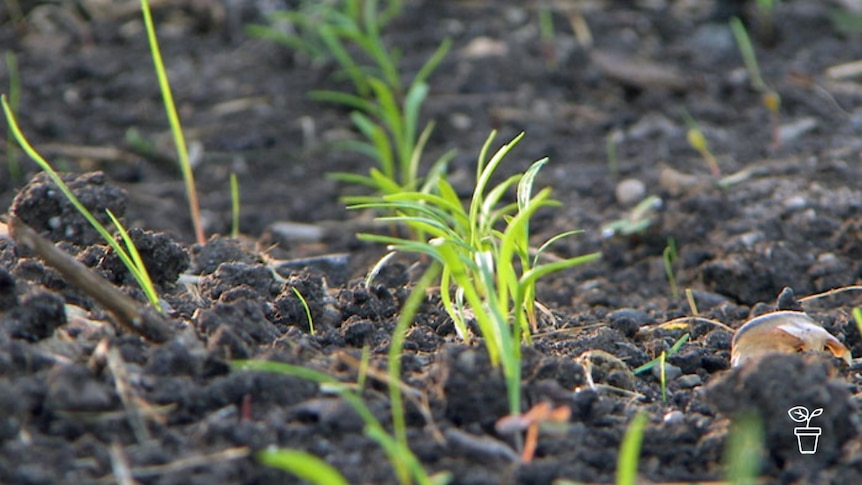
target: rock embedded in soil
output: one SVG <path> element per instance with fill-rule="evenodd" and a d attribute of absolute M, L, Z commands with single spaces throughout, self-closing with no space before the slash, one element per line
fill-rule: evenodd
<path fill-rule="evenodd" d="M 627 337 L 633 337 L 638 331 L 641 326 L 654 324 L 655 320 L 647 315 L 646 313 L 640 310 L 627 308 L 612 311 L 608 316 L 611 327 L 621 332 Z"/>

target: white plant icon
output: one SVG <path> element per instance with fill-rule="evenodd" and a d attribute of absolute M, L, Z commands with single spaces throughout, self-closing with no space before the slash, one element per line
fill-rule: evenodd
<path fill-rule="evenodd" d="M 794 433 L 797 438 L 799 452 L 804 455 L 816 453 L 818 443 L 822 430 L 818 427 L 811 427 L 810 423 L 812 419 L 823 414 L 823 408 L 817 408 L 810 412 L 805 406 L 796 406 L 788 409 L 788 414 L 793 421 L 800 423 L 805 423 L 805 427 L 800 427 L 794 428 Z"/>
<path fill-rule="evenodd" d="M 796 406 L 788 410 L 788 414 L 793 421 L 801 423 L 806 422 L 805 426 L 806 428 L 810 427 L 810 421 L 814 418 L 821 415 L 823 412 L 823 408 L 817 408 L 811 412 L 804 406 Z"/>

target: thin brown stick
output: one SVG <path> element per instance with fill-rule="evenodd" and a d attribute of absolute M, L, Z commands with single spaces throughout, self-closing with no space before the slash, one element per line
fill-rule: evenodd
<path fill-rule="evenodd" d="M 240 447 L 229 448 L 209 454 L 191 456 L 183 458 L 161 465 L 153 465 L 137 467 L 133 467 L 128 470 L 132 476 L 139 479 L 179 472 L 191 468 L 205 466 L 226 461 L 246 458 L 252 453 L 248 447 L 242 446 Z M 99 479 L 94 482 L 99 483 L 113 484 L 117 483 L 117 477 L 113 474 Z"/>
<path fill-rule="evenodd" d="M 143 443 L 149 441 L 150 434 L 139 407 L 133 390 L 129 382 L 129 377 L 123 361 L 118 349 L 114 347 L 108 350 L 106 355 L 107 363 L 113 377 L 117 391 L 128 414 L 128 421 L 138 442 Z"/>
<path fill-rule="evenodd" d="M 119 443 L 113 442 L 109 448 L 109 454 L 111 461 L 111 466 L 117 485 L 134 485 L 137 483 L 132 476 L 127 457 Z"/>
<path fill-rule="evenodd" d="M 858 291 L 862 290 L 862 285 L 852 285 L 848 286 L 836 288 L 819 293 L 806 296 L 798 299 L 800 303 L 805 303 L 809 301 L 838 294 L 845 292 L 854 291 Z"/>
<path fill-rule="evenodd" d="M 79 288 L 112 313 L 122 328 L 157 343 L 161 343 L 170 339 L 173 332 L 167 320 L 152 308 L 142 304 L 123 293 L 115 286 L 57 247 L 49 240 L 40 235 L 17 217 L 13 215 L 8 224 L 10 233 L 17 244 L 33 252 L 47 264 L 57 270 L 72 285 Z"/>

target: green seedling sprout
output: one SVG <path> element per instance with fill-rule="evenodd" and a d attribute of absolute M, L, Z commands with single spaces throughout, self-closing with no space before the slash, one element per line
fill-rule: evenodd
<path fill-rule="evenodd" d="M 730 21 L 730 25 L 738 46 L 751 82 L 752 88 L 760 92 L 767 90 L 767 86 L 762 77 L 754 48 L 743 22 L 737 17 L 733 17 Z"/>
<path fill-rule="evenodd" d="M 667 384 L 666 361 L 666 352 L 663 350 L 659 357 L 660 373 L 660 384 L 661 390 L 662 402 L 667 402 Z"/>
<path fill-rule="evenodd" d="M 676 341 L 670 349 L 666 351 L 665 359 L 675 354 L 690 338 L 690 334 L 686 333 Z M 633 372 L 635 374 L 639 374 L 647 371 L 659 364 L 661 360 L 661 356 L 660 356 L 636 368 Z"/>
<path fill-rule="evenodd" d="M 614 179 L 619 178 L 619 167 L 617 147 L 618 132 L 615 130 L 608 133 L 605 139 L 606 147 L 607 161 L 609 172 Z"/>
<path fill-rule="evenodd" d="M 673 266 L 674 264 L 679 258 L 676 242 L 673 237 L 668 237 L 666 246 L 663 251 L 663 260 L 665 271 L 670 287 L 672 296 L 676 299 L 679 295 L 679 292 L 676 279 L 676 275 Z"/>
<path fill-rule="evenodd" d="M 535 322 L 535 284 L 540 277 L 599 258 L 599 253 L 542 264 L 530 255 L 530 238 L 529 221 L 540 208 L 557 205 L 550 198 L 550 189 L 544 189 L 533 195 L 532 188 L 536 174 L 548 159 L 538 160 L 524 173 L 511 176 L 494 186 L 489 185 L 492 176 L 506 156 L 522 138 L 523 133 L 489 156 L 495 133 L 491 133 L 481 150 L 477 170 L 477 180 L 469 206 L 465 208 L 455 190 L 444 177 L 438 178 L 434 194 L 424 191 L 403 192 L 386 195 L 375 201 L 353 205 L 353 209 L 368 208 L 379 209 L 400 215 L 379 217 L 381 221 L 409 226 L 415 233 L 427 234 L 429 239 L 407 239 L 374 234 L 361 234 L 359 238 L 388 244 L 392 250 L 421 253 L 443 265 L 440 277 L 441 299 L 460 336 L 470 338 L 466 323 L 469 317 L 475 319 L 493 365 L 501 365 L 507 385 L 512 416 L 520 413 L 520 344 L 530 341 L 531 322 Z M 503 197 L 511 188 L 516 188 L 516 202 L 503 204 Z M 449 293 L 450 285 L 455 286 L 455 299 Z M 555 236 L 549 243 L 560 239 Z"/>
<path fill-rule="evenodd" d="M 553 19 L 553 13 L 550 6 L 544 4 L 538 7 L 538 21 L 541 43 L 541 51 L 547 68 L 551 70 L 556 70 L 557 66 L 557 58 L 555 42 L 555 31 Z"/>
<path fill-rule="evenodd" d="M 830 22 L 833 28 L 836 32 L 846 36 L 855 36 L 862 33 L 862 13 L 856 12 L 846 9 L 832 9 L 829 13 Z"/>
<path fill-rule="evenodd" d="M 283 470 L 305 481 L 315 485 L 348 485 L 346 478 L 336 469 L 320 458 L 304 451 L 285 449 L 268 449 L 256 453 L 257 460 L 263 464 Z"/>
<path fill-rule="evenodd" d="M 648 415 L 642 412 L 638 412 L 632 420 L 624 436 L 618 456 L 616 476 L 616 485 L 636 485 L 638 464 L 643 436 L 648 422 Z"/>
<path fill-rule="evenodd" d="M 305 312 L 308 322 L 309 328 L 309 332 L 312 336 L 315 334 L 312 316 L 311 313 L 310 308 L 306 300 L 299 290 L 294 287 L 290 288 L 299 300 Z"/>
<path fill-rule="evenodd" d="M 755 414 L 744 414 L 733 421 L 726 445 L 725 454 L 725 472 L 728 483 L 735 485 L 753 485 L 758 483 L 757 476 L 760 471 L 761 460 L 764 455 L 764 433 L 762 420 Z"/>
<path fill-rule="evenodd" d="M 684 117 L 688 127 L 686 137 L 688 144 L 699 153 L 704 160 L 710 171 L 713 177 L 720 178 L 721 172 L 715 156 L 712 154 L 705 136 L 693 118 L 685 111 Z"/>
<path fill-rule="evenodd" d="M 18 66 L 17 57 L 12 50 L 6 52 L 5 60 L 10 82 L 9 91 L 9 101 L 12 113 L 17 115 L 20 105 L 20 76 Z M 6 155 L 7 167 L 10 178 L 13 182 L 21 180 L 22 177 L 17 148 L 13 142 L 14 136 L 11 129 L 7 129 L 6 148 Z"/>
<path fill-rule="evenodd" d="M 330 176 L 341 181 L 371 187 L 378 195 L 418 189 L 423 183 L 419 173 L 420 163 L 426 144 L 433 130 L 433 123 L 429 123 L 422 132 L 418 132 L 420 110 L 430 90 L 425 80 L 443 59 L 451 46 L 451 41 L 445 40 L 415 77 L 402 101 L 398 100 L 397 91 L 382 81 L 371 77 L 369 81 L 373 91 L 373 100 L 369 101 L 353 95 L 330 91 L 315 91 L 311 93 L 312 99 L 340 104 L 352 108 L 351 120 L 364 139 L 343 142 L 340 147 L 369 157 L 377 162 L 377 168 L 372 169 L 369 175 L 360 175 L 352 173 L 335 173 Z M 444 173 L 446 165 L 455 153 L 449 151 L 433 162 L 425 187 L 433 183 L 432 174 Z M 344 198 L 349 204 L 362 201 L 362 197 Z"/>
<path fill-rule="evenodd" d="M 240 209 L 239 186 L 236 174 L 232 172 L 230 175 L 231 203 L 232 222 L 231 227 L 231 237 L 235 239 L 239 237 L 240 215 Z"/>
<path fill-rule="evenodd" d="M 419 114 L 429 91 L 427 80 L 451 48 L 451 41 L 445 39 L 417 72 L 405 90 L 402 81 L 403 76 L 398 67 L 399 54 L 386 46 L 381 37 L 381 28 L 401 11 L 402 1 L 389 1 L 382 9 L 378 0 L 342 0 L 333 2 L 303 2 L 296 11 L 278 13 L 272 18 L 272 22 L 282 22 L 293 28 L 293 33 L 280 31 L 276 27 L 252 26 L 251 33 L 278 41 L 298 51 L 317 57 L 334 59 L 353 84 L 356 93 L 337 91 L 312 91 L 309 96 L 315 100 L 337 104 L 353 110 L 349 117 L 362 138 L 339 143 L 341 148 L 369 157 L 378 164 L 367 176 L 351 172 L 330 174 L 335 180 L 370 187 L 376 196 L 415 190 L 421 187 L 430 190 L 455 152 L 446 153 L 436 160 L 423 181 L 418 170 L 425 146 L 433 128 L 431 122 L 419 132 Z M 352 204 L 371 201 L 368 197 L 344 197 L 345 203 Z"/>
<path fill-rule="evenodd" d="M 756 0 L 757 17 L 759 24 L 759 36 L 762 42 L 769 44 L 773 44 L 775 40 L 775 35 L 774 12 L 778 0 Z"/>
<path fill-rule="evenodd" d="M 118 219 L 111 211 L 106 209 L 107 214 L 118 232 L 125 246 L 125 251 L 132 263 L 132 266 L 126 266 L 128 270 L 132 273 L 133 277 L 140 285 L 150 302 L 154 302 L 154 306 L 161 311 L 160 304 L 154 286 L 141 256 L 134 243 L 125 228 Z"/>
<path fill-rule="evenodd" d="M 762 94 L 762 102 L 769 112 L 772 126 L 772 142 L 773 148 L 777 148 L 780 142 L 779 135 L 779 119 L 781 100 L 777 92 L 768 86 L 762 77 L 754 48 L 747 31 L 741 20 L 737 17 L 733 17 L 730 21 L 730 26 L 732 30 L 750 78 L 752 88 Z"/>
<path fill-rule="evenodd" d="M 862 335 L 862 308 L 858 307 L 854 307 L 852 311 L 852 315 L 856 324 L 857 328 L 859 331 L 860 335 Z"/>
<path fill-rule="evenodd" d="M 613 221 L 602 226 L 602 237 L 607 238 L 617 235 L 627 236 L 642 233 L 652 224 L 655 211 L 662 207 L 663 202 L 661 198 L 655 195 L 650 195 L 635 205 L 629 213 L 627 217 Z"/>
<path fill-rule="evenodd" d="M 197 244 L 205 244 L 206 240 L 202 224 L 199 205 L 192 168 L 189 159 L 184 136 L 163 62 L 149 6 L 148 0 L 141 0 L 141 6 L 149 44 L 166 112 L 173 136 L 175 146 L 184 181 Z"/>
<path fill-rule="evenodd" d="M 438 265 L 433 265 L 425 272 L 411 292 L 403 306 L 391 338 L 388 356 L 388 384 L 390 400 L 390 406 L 393 425 L 394 438 L 399 447 L 409 450 L 407 439 L 403 400 L 401 389 L 398 385 L 401 381 L 401 354 L 408 327 L 418 311 L 420 304 L 425 300 L 427 287 L 438 277 L 440 269 Z M 409 483 L 409 471 L 404 461 L 394 464 L 401 483 Z"/>
<path fill-rule="evenodd" d="M 439 266 L 434 265 L 419 280 L 404 304 L 393 332 L 388 355 L 388 381 L 391 415 L 393 426 L 393 435 L 389 435 L 362 400 L 360 394 L 363 388 L 370 352 L 367 346 L 363 348 L 363 356 L 360 362 L 359 381 L 354 392 L 348 386 L 321 372 L 293 365 L 262 361 L 234 361 L 233 366 L 238 369 L 277 372 L 313 381 L 327 386 L 336 392 L 351 405 L 364 421 L 366 434 L 377 442 L 386 453 L 400 483 L 406 485 L 414 482 L 421 485 L 434 485 L 446 483 L 449 478 L 444 474 L 430 478 L 408 446 L 403 401 L 400 384 L 401 380 L 401 355 L 406 332 L 425 297 L 427 288 L 439 275 Z M 305 479 L 309 479 L 304 475 L 299 475 L 303 470 L 294 468 L 287 470 Z"/>
<path fill-rule="evenodd" d="M 92 226 L 115 252 L 143 290 L 148 300 L 157 310 L 162 311 L 158 296 L 142 260 L 125 230 L 113 214 L 108 211 L 108 215 L 114 223 L 126 245 L 125 249 L 80 201 L 53 168 L 30 144 L 21 131 L 4 93 L 0 98 L 7 122 L 14 137 L 25 153 L 46 173 L 74 207 Z"/>
<path fill-rule="evenodd" d="M 357 392 L 361 395 L 365 388 L 370 360 L 371 354 L 371 350 L 369 345 L 365 344 L 362 349 L 358 370 L 357 383 Z"/>
<path fill-rule="evenodd" d="M 409 448 L 402 446 L 392 435 L 388 434 L 382 424 L 374 415 L 358 394 L 347 384 L 341 382 L 325 373 L 304 367 L 272 361 L 258 361 L 238 360 L 231 363 L 232 367 L 237 370 L 274 372 L 295 377 L 314 382 L 337 394 L 355 410 L 365 425 L 364 431 L 366 435 L 377 443 L 385 452 L 391 464 L 406 467 L 415 483 L 422 485 L 434 485 L 434 481 L 427 475 L 420 462 Z M 401 483 L 406 485 L 410 481 Z"/>

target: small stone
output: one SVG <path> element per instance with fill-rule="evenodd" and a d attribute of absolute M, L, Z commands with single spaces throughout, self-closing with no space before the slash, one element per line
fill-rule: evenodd
<path fill-rule="evenodd" d="M 638 331 L 641 326 L 653 323 L 655 321 L 644 312 L 640 310 L 626 308 L 614 311 L 608 317 L 611 327 L 621 332 L 628 337 L 634 336 Z"/>
<path fill-rule="evenodd" d="M 677 380 L 678 385 L 682 388 L 693 388 L 702 385 L 702 380 L 700 376 L 696 374 L 688 374 L 680 377 Z"/>
<path fill-rule="evenodd" d="M 799 311 L 803 311 L 802 305 L 797 300 L 791 287 L 784 287 L 778 297 L 777 302 L 777 306 L 778 310 Z"/>
<path fill-rule="evenodd" d="M 646 186 L 642 181 L 632 178 L 621 180 L 617 185 L 615 191 L 616 200 L 620 204 L 626 206 L 630 206 L 635 204 L 644 198 L 646 194 Z"/>
<path fill-rule="evenodd" d="M 507 44 L 503 41 L 484 36 L 473 38 L 460 52 L 461 57 L 465 59 L 472 60 L 493 57 L 505 57 L 509 52 Z"/>
<path fill-rule="evenodd" d="M 665 414 L 663 417 L 663 422 L 668 425 L 672 425 L 681 424 L 684 422 L 684 415 L 680 410 L 675 410 Z"/>

